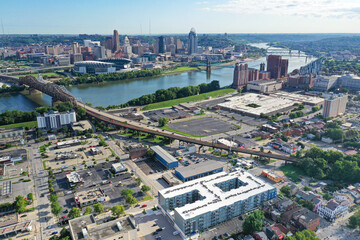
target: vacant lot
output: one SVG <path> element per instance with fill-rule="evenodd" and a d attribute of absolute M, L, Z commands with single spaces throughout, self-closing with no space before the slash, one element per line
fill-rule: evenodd
<path fill-rule="evenodd" d="M 202 119 L 198 119 L 170 124 L 167 127 L 176 131 L 198 136 L 206 136 L 227 132 L 229 131 L 238 129 L 237 127 L 233 125 L 215 118 L 200 118 Z"/>
<path fill-rule="evenodd" d="M 303 170 L 292 165 L 283 165 L 285 166 L 281 166 L 280 169 L 284 174 L 287 177 L 292 181 L 296 183 L 302 182 L 301 181 L 300 177 L 303 176 L 304 176 L 305 173 L 302 171 Z"/>

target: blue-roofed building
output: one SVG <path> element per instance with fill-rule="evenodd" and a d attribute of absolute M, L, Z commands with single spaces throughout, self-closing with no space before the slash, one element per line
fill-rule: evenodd
<path fill-rule="evenodd" d="M 160 162 L 167 168 L 170 169 L 178 167 L 178 160 L 177 160 L 171 155 L 161 147 L 157 145 L 158 146 L 152 146 L 151 149 L 152 150 L 155 152 L 155 158 Z"/>

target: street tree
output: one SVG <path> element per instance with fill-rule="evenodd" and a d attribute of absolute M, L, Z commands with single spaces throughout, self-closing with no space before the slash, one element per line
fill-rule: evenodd
<path fill-rule="evenodd" d="M 98 214 L 103 212 L 104 210 L 104 208 L 102 204 L 100 203 L 95 204 L 93 205 L 94 211 Z"/>
<path fill-rule="evenodd" d="M 123 214 L 125 213 L 125 209 L 123 205 L 116 205 L 112 207 L 111 210 L 113 216 L 117 218 L 118 218 Z"/>
<path fill-rule="evenodd" d="M 246 234 L 252 234 L 257 231 L 261 231 L 263 224 L 264 218 L 265 218 L 263 212 L 259 210 L 255 210 L 254 212 L 247 215 L 242 225 L 243 229 L 243 232 Z"/>
<path fill-rule="evenodd" d="M 74 207 L 69 211 L 68 216 L 68 217 L 72 219 L 75 218 L 80 217 L 81 215 L 81 210 L 78 208 Z"/>
<path fill-rule="evenodd" d="M 141 191 L 146 192 L 150 191 L 151 189 L 149 186 L 145 185 L 144 184 L 141 188 Z"/>

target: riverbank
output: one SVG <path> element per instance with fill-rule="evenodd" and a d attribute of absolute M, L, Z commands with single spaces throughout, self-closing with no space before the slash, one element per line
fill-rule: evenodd
<path fill-rule="evenodd" d="M 222 89 L 210 92 L 192 96 L 165 101 L 146 105 L 142 110 L 143 111 L 158 109 L 162 108 L 166 108 L 182 103 L 193 102 L 198 101 L 205 100 L 211 97 L 212 98 L 224 95 L 229 93 L 233 93 L 236 89 L 228 88 L 224 88 L 226 89 Z"/>

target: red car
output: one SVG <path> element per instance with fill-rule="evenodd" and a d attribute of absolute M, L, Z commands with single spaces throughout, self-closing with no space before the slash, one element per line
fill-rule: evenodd
<path fill-rule="evenodd" d="M 141 206 L 142 208 L 147 207 L 147 205 L 145 204 Z"/>

